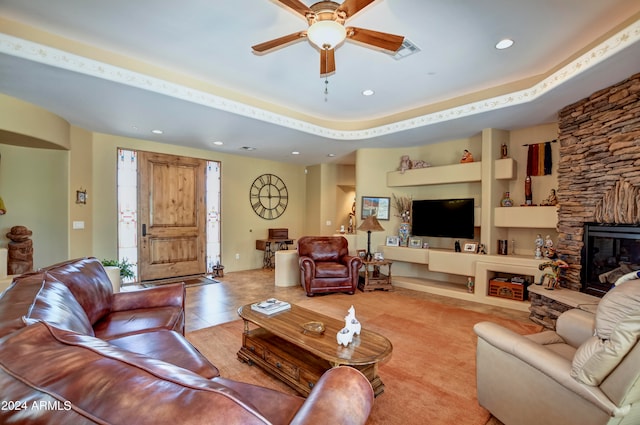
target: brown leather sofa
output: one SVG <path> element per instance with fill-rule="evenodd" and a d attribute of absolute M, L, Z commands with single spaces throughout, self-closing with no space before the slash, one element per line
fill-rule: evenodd
<path fill-rule="evenodd" d="M 320 379 L 307 399 L 220 377 L 219 371 L 184 338 L 184 284 L 176 284 L 129 292 L 113 293 L 107 276 L 99 261 L 92 257 L 66 262 L 18 277 L 0 297 L 0 385 L 0 423 L 29 424 L 148 424 L 178 423 L 183 424 L 223 423 L 228 424 L 312 424 L 319 423 L 365 424 L 373 402 L 373 392 L 367 379 L 356 369 L 344 367 L 331 369 Z"/>
<path fill-rule="evenodd" d="M 301 275 L 301 283 L 306 292 L 307 296 L 312 296 L 318 293 L 339 292 L 346 292 L 350 294 L 354 294 L 358 285 L 359 271 L 362 265 L 362 260 L 358 257 L 348 255 L 348 241 L 342 236 L 333 237 L 329 236 L 305 236 L 298 240 L 299 263 Z"/>

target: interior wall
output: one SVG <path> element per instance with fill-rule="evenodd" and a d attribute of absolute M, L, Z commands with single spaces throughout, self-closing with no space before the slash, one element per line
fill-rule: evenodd
<path fill-rule="evenodd" d="M 0 195 L 3 199 L 7 212 L 0 216 L 0 247 L 7 247 L 10 240 L 5 236 L 13 226 L 22 225 L 32 231 L 34 269 L 66 260 L 69 254 L 68 232 L 69 200 L 68 183 L 69 151 L 63 150 L 32 148 L 4 144 L 0 136 Z"/>

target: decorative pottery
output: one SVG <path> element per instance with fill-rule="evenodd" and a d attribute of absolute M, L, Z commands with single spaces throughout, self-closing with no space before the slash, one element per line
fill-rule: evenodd
<path fill-rule="evenodd" d="M 399 233 L 398 231 L 399 239 L 399 245 L 402 246 L 408 246 L 409 239 L 410 235 L 410 224 L 408 223 L 401 223 L 399 227 Z"/>

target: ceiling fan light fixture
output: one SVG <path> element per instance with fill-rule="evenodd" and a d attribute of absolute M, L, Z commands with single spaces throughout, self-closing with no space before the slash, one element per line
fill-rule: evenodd
<path fill-rule="evenodd" d="M 341 43 L 346 39 L 346 30 L 344 26 L 335 21 L 329 20 L 325 20 L 316 22 L 309 27 L 307 31 L 307 37 L 310 42 L 322 50 L 327 49 L 332 49 Z"/>

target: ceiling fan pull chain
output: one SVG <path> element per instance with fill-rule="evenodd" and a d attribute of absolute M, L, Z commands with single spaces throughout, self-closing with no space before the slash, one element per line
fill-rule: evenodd
<path fill-rule="evenodd" d="M 325 82 L 324 80 L 325 85 L 324 94 L 325 96 L 324 101 L 327 102 L 328 100 L 328 77 L 328 73 L 325 73 Z M 325 58 L 329 59 L 328 58 L 328 50 L 326 49 L 324 50 L 325 54 Z"/>

